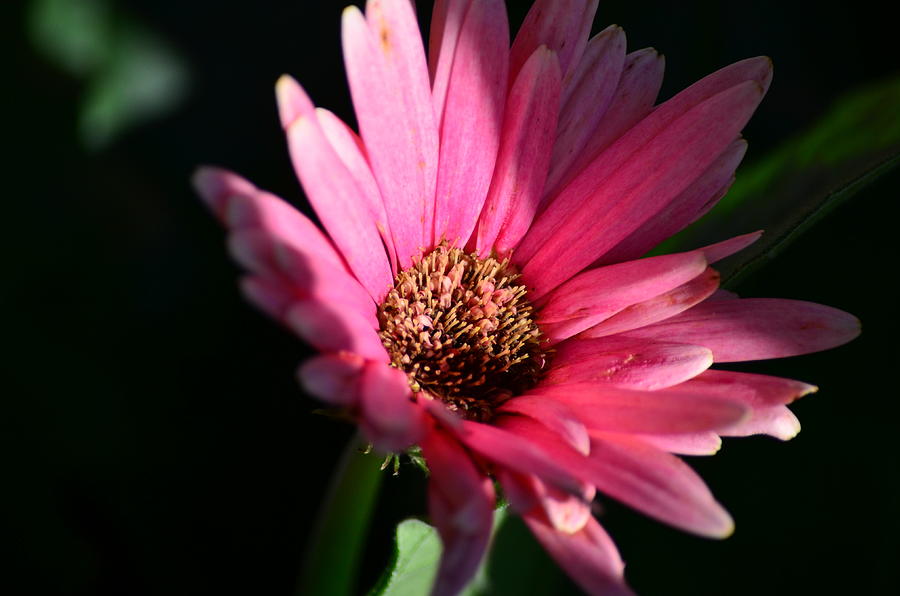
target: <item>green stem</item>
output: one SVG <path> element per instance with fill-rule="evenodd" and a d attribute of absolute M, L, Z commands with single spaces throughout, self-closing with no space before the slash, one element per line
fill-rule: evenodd
<path fill-rule="evenodd" d="M 297 594 L 307 596 L 348 596 L 355 593 L 358 565 L 383 475 L 377 457 L 362 453 L 363 442 L 356 436 L 349 443 L 339 462 L 328 491 L 320 507 L 317 524 L 308 545 L 302 572 L 299 580 Z"/>

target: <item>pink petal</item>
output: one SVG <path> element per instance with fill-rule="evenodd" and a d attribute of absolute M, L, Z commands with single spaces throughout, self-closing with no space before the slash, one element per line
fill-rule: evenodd
<path fill-rule="evenodd" d="M 331 243 L 308 218 L 281 199 L 258 189 L 250 182 L 235 174 L 223 169 L 212 167 L 202 167 L 194 174 L 193 184 L 200 196 L 210 207 L 221 221 L 231 230 L 261 229 L 282 242 L 339 266 L 346 272 L 343 259 L 335 250 Z"/>
<path fill-rule="evenodd" d="M 670 344 L 627 340 L 619 341 L 615 338 L 575 339 L 564 342 L 558 346 L 550 369 L 541 381 L 540 386 L 579 383 L 596 383 L 630 389 L 655 390 L 673 386 L 692 378 L 706 370 L 712 363 L 712 353 L 704 347 L 681 344 Z"/>
<path fill-rule="evenodd" d="M 473 0 L 465 18 L 455 49 L 443 113 L 437 115 L 440 126 L 440 150 L 434 218 L 434 242 L 444 239 L 457 246 L 465 246 L 472 234 L 489 189 L 499 147 L 508 76 L 508 25 L 504 2 L 500 0 Z"/>
<path fill-rule="evenodd" d="M 700 251 L 659 256 L 599 268 L 584 272 L 560 286 L 547 297 L 546 304 L 538 314 L 538 322 L 545 335 L 552 341 L 559 341 L 589 328 L 631 305 L 672 290 L 701 274 L 706 267 L 706 260 Z"/>
<path fill-rule="evenodd" d="M 633 434 L 632 436 L 656 448 L 672 453 L 686 455 L 711 455 L 716 453 L 721 449 L 722 441 L 718 434 L 710 432 L 666 435 L 662 434 Z"/>
<path fill-rule="evenodd" d="M 533 474 L 550 484 L 572 494 L 579 494 L 583 488 L 580 481 L 570 472 L 562 468 L 544 451 L 543 446 L 536 445 L 527 437 L 518 435 L 497 427 L 470 421 L 463 421 L 462 428 L 456 431 L 460 441 L 470 449 L 490 460 L 522 474 Z"/>
<path fill-rule="evenodd" d="M 455 595 L 464 587 L 475 573 L 488 545 L 493 525 L 493 510 L 495 499 L 493 484 L 490 479 L 476 468 L 467 452 L 454 440 L 438 429 L 434 429 L 424 436 L 420 445 L 430 470 L 429 489 L 429 508 L 432 520 L 441 536 L 444 546 L 439 570 L 432 591 L 433 595 Z"/>
<path fill-rule="evenodd" d="M 733 182 L 735 171 L 746 151 L 747 143 L 741 138 L 732 143 L 707 169 L 703 174 L 676 197 L 656 216 L 652 218 L 603 256 L 601 263 L 615 263 L 637 258 L 643 255 L 659 243 L 680 231 L 703 215 L 721 199 Z"/>
<path fill-rule="evenodd" d="M 712 350 L 716 362 L 726 362 L 778 358 L 826 350 L 848 342 L 860 334 L 860 323 L 854 316 L 835 308 L 802 301 L 760 298 L 706 302 L 659 323 L 629 331 L 624 335 L 631 337 L 703 345 Z"/>
<path fill-rule="evenodd" d="M 351 6 L 344 10 L 342 36 L 345 64 L 356 114 L 375 178 L 381 191 L 400 265 L 404 269 L 411 264 L 412 258 L 426 242 L 425 230 L 429 229 L 433 212 L 438 148 L 438 138 L 423 47 L 411 3 L 406 0 L 371 0 L 367 7 L 368 24 L 357 8 Z"/>
<path fill-rule="evenodd" d="M 704 254 L 707 260 L 711 264 L 737 253 L 756 242 L 762 235 L 762 230 L 734 237 L 730 239 L 698 249 Z"/>
<path fill-rule="evenodd" d="M 304 362 L 297 371 L 298 380 L 306 392 L 333 405 L 346 407 L 355 405 L 359 398 L 360 392 L 360 378 L 366 362 L 361 356 L 347 352 L 336 353 L 319 355 Z"/>
<path fill-rule="evenodd" d="M 749 413 L 749 409 L 737 402 L 672 388 L 653 391 L 641 391 L 594 383 L 573 383 L 564 385 L 542 385 L 532 389 L 530 393 L 517 399 L 524 401 L 529 400 L 551 399 L 559 401 L 569 407 L 590 431 L 602 431 L 632 433 L 674 434 L 726 429 L 744 420 Z"/>
<path fill-rule="evenodd" d="M 701 478 L 681 459 L 653 447 L 635 438 L 610 434 L 597 434 L 592 437 L 591 461 L 597 474 L 605 480 L 604 486 L 598 485 L 598 489 L 646 514 L 686 531 L 713 538 L 723 538 L 729 536 L 734 528 L 732 519 L 711 494 Z"/>
<path fill-rule="evenodd" d="M 704 78 L 653 110 L 650 114 L 601 152 L 591 153 L 593 139 L 584 153 L 591 159 L 571 181 L 559 186 L 562 192 L 554 197 L 518 250 L 517 262 L 523 263 L 531 259 L 569 218 L 573 211 L 598 189 L 612 191 L 608 177 L 614 180 L 621 177 L 623 166 L 630 161 L 644 170 L 623 179 L 623 182 L 641 180 L 646 172 L 652 171 L 656 164 L 648 161 L 650 146 L 660 143 L 658 137 L 673 129 L 682 130 L 675 137 L 671 146 L 656 157 L 672 165 L 681 161 L 673 158 L 691 143 L 695 148 L 717 149 L 705 160 L 695 161 L 692 175 L 670 194 L 673 198 L 709 165 L 737 135 L 744 121 L 763 95 L 771 78 L 771 62 L 766 58 L 756 58 L 735 63 Z M 710 144 L 708 136 L 713 132 L 707 127 L 715 120 L 720 126 L 718 142 Z M 641 79 L 654 84 L 661 79 L 652 77 L 654 72 L 661 74 L 661 66 L 642 75 Z M 600 126 L 606 130 L 609 118 L 623 116 L 612 112 L 616 107 L 615 101 Z M 686 125 L 702 137 L 691 141 L 691 135 L 683 130 Z M 627 64 L 620 85 L 628 83 L 629 73 Z M 760 87 L 753 98 L 753 85 L 747 86 L 753 82 Z M 736 126 L 722 126 L 726 121 L 740 124 Z M 615 138 L 626 130 L 621 128 Z M 747 103 L 741 108 L 742 99 Z M 616 201 L 622 197 L 614 195 Z M 692 113 L 694 117 L 684 118 Z"/>
<path fill-rule="evenodd" d="M 285 243 L 267 231 L 257 228 L 244 228 L 231 233 L 228 242 L 229 250 L 235 260 L 247 269 L 282 285 L 295 298 L 313 298 L 324 302 L 336 301 L 354 310 L 366 318 L 374 330 L 378 328 L 375 305 L 371 297 L 355 278 L 345 272 L 344 268 L 320 257 L 316 254 L 300 249 L 294 244 Z"/>
<path fill-rule="evenodd" d="M 388 254 L 390 264 L 393 272 L 397 273 L 397 257 L 384 204 L 375 179 L 371 171 L 362 141 L 346 124 L 330 111 L 318 107 L 316 114 L 318 122 L 330 144 L 357 184 L 363 191 L 359 198 L 366 203 L 365 207 L 376 227 Z"/>
<path fill-rule="evenodd" d="M 547 551 L 567 573 L 586 593 L 596 596 L 630 596 L 634 593 L 624 584 L 624 565 L 612 540 L 595 519 L 591 518 L 582 529 L 573 534 L 559 531 L 537 516 L 529 515 L 523 518 L 534 535 Z"/>
<path fill-rule="evenodd" d="M 479 222 L 477 248 L 481 256 L 488 256 L 494 247 L 499 254 L 507 253 L 526 232 L 537 209 L 549 166 L 550 151 L 553 143 L 559 106 L 560 76 L 558 62 L 554 54 L 542 46 L 532 56 L 522 69 L 508 95 L 499 154 L 490 188 Z"/>
<path fill-rule="evenodd" d="M 720 276 L 715 270 L 708 268 L 703 273 L 692 280 L 670 291 L 645 301 L 634 304 L 580 334 L 580 338 L 603 337 L 642 327 L 666 319 L 686 310 L 708 298 L 718 287 Z"/>
<path fill-rule="evenodd" d="M 381 362 L 367 362 L 360 378 L 360 425 L 367 437 L 378 450 L 388 452 L 400 452 L 419 442 L 425 436 L 427 429 L 427 419 L 422 409 L 413 401 L 406 374 L 399 370 Z"/>
<path fill-rule="evenodd" d="M 603 493 L 660 520 L 690 532 L 712 537 L 725 537 L 733 531 L 733 524 L 730 517 L 714 499 L 700 477 L 680 459 L 646 444 L 638 439 L 618 434 L 593 432 L 590 455 L 585 457 L 567 445 L 555 439 L 556 435 L 539 423 L 524 417 L 513 417 L 503 424 L 516 434 L 525 435 L 538 442 L 559 464 L 576 473 Z"/>
<path fill-rule="evenodd" d="M 381 236 L 371 213 L 371 205 L 378 199 L 360 200 L 366 191 L 364 186 L 360 185 L 332 148 L 313 114 L 311 117 L 301 116 L 286 131 L 291 155 L 295 169 L 314 209 L 355 275 L 376 301 L 381 300 L 392 284 L 392 272 Z"/>
<path fill-rule="evenodd" d="M 643 49 L 627 55 L 615 93 L 608 107 L 580 153 L 568 168 L 554 170 L 548 178 L 542 209 L 552 199 L 605 149 L 649 113 L 654 104 L 663 80 L 664 58 L 652 49 Z M 532 254 L 522 254 L 522 261 L 527 260 Z"/>
<path fill-rule="evenodd" d="M 580 155 L 588 140 L 593 134 L 613 99 L 624 66 L 626 41 L 624 31 L 614 24 L 603 31 L 590 40 L 584 56 L 573 74 L 571 82 L 565 89 L 557 132 L 557 138 L 554 145 L 548 184 L 554 184 Z"/>
<path fill-rule="evenodd" d="M 559 55 L 561 71 L 567 81 L 578 65 L 584 51 L 597 8 L 598 0 L 537 0 L 532 6 L 525 18 L 517 34 L 510 52 L 510 78 L 515 78 L 527 60 L 536 49 L 543 45 Z"/>
<path fill-rule="evenodd" d="M 730 436 L 746 436 L 754 434 L 768 434 L 782 440 L 793 438 L 800 430 L 799 420 L 783 405 L 818 390 L 815 386 L 785 378 L 727 371 L 709 370 L 681 385 L 686 390 L 714 396 L 725 396 L 745 404 L 752 409 L 751 416 L 745 421 L 726 430 L 723 434 Z"/>
<path fill-rule="evenodd" d="M 301 116 L 311 117 L 316 108 L 308 95 L 296 81 L 288 75 L 282 75 L 278 80 L 275 87 L 279 118 L 282 128 L 286 130 Z"/>
<path fill-rule="evenodd" d="M 557 401 L 546 399 L 532 399 L 527 396 L 521 397 L 516 397 L 504 403 L 498 411 L 504 413 L 525 415 L 539 421 L 569 443 L 573 448 L 586 455 L 589 450 L 589 438 L 586 428 L 571 408 Z"/>
<path fill-rule="evenodd" d="M 283 322 L 298 335 L 319 350 L 325 352 L 349 351 L 378 362 L 388 362 L 388 356 L 377 333 L 366 318 L 337 300 L 324 302 L 316 299 L 300 299 L 291 303 L 281 317 Z"/>
<path fill-rule="evenodd" d="M 473 0 L 436 0 L 433 10 L 430 32 L 428 58 L 430 75 L 432 84 L 432 94 L 435 114 L 440 115 L 444 114 L 444 107 L 457 45 L 466 14 Z"/>
<path fill-rule="evenodd" d="M 762 88 L 756 81 L 748 81 L 716 95 L 693 108 L 648 139 L 642 133 L 649 127 L 637 126 L 609 149 L 610 159 L 598 159 L 573 181 L 536 221 L 522 245 L 541 237 L 545 242 L 523 269 L 523 277 L 534 287 L 533 298 L 540 297 L 597 259 L 655 215 L 700 175 L 725 148 L 745 124 L 762 97 Z M 654 120 L 656 111 L 644 121 Z M 626 153 L 628 157 L 615 158 Z"/>

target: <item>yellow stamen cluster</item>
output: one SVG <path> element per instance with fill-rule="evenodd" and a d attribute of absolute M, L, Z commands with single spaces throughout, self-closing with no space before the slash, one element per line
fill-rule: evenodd
<path fill-rule="evenodd" d="M 526 286 L 515 283 L 519 276 L 507 260 L 483 259 L 458 249 L 441 245 L 396 276 L 395 285 L 379 308 L 380 335 L 394 365 L 407 373 L 414 392 L 440 399 L 450 408 L 466 418 L 483 421 L 489 420 L 502 402 L 534 385 L 546 366 L 547 352 L 541 348 L 541 334 L 533 318 L 533 309 L 526 297 Z"/>

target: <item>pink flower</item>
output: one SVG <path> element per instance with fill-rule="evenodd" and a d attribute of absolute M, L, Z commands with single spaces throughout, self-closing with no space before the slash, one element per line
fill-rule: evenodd
<path fill-rule="evenodd" d="M 427 60 L 410 0 L 368 0 L 365 15 L 352 6 L 343 13 L 344 55 L 361 137 L 328 111 L 316 108 L 296 82 L 285 76 L 277 84 L 279 111 L 296 171 L 327 235 L 287 203 L 227 171 L 204 167 L 194 178 L 200 194 L 230 230 L 229 250 L 249 272 L 242 287 L 249 299 L 323 353 L 300 366 L 299 378 L 309 393 L 351 412 L 376 448 L 397 452 L 419 444 L 430 468 L 429 507 L 446 547 L 434 593 L 455 594 L 473 574 L 488 544 L 495 501 L 494 480 L 546 549 L 586 591 L 596 594 L 627 594 L 621 559 L 611 539 L 591 515 L 589 504 L 598 491 L 678 528 L 707 537 L 730 535 L 733 521 L 697 475 L 676 454 L 710 454 L 718 450 L 722 437 L 763 433 L 789 440 L 800 426 L 785 405 L 816 388 L 798 381 L 708 368 L 714 363 L 777 358 L 823 350 L 847 342 L 860 332 L 856 318 L 826 306 L 792 300 L 744 299 L 718 289 L 718 275 L 710 265 L 756 241 L 758 232 L 685 253 L 639 258 L 650 249 L 704 214 L 729 188 L 747 145 L 739 136 L 772 79 L 770 60 L 758 57 L 727 66 L 654 108 L 663 73 L 663 59 L 650 48 L 626 54 L 624 32 L 614 26 L 587 40 L 597 3 L 591 0 L 537 0 L 511 46 L 503 0 L 437 0 Z"/>

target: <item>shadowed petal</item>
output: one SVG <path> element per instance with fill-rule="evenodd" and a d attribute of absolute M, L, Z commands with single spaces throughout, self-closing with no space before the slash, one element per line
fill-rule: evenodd
<path fill-rule="evenodd" d="M 727 362 L 778 358 L 820 351 L 839 346 L 855 338 L 860 332 L 860 323 L 855 317 L 843 311 L 827 306 L 801 301 L 777 299 L 752 298 L 747 299 L 706 302 L 656 324 L 628 331 L 626 336 L 707 346 L 712 350 L 716 362 Z"/>
<path fill-rule="evenodd" d="M 569 85 L 565 88 L 556 139 L 553 149 L 550 172 L 548 180 L 557 180 L 560 175 L 567 170 L 583 150 L 588 140 L 594 133 L 612 101 L 624 66 L 626 41 L 624 31 L 616 25 L 612 25 L 591 39 L 584 55 L 573 75 Z"/>
<path fill-rule="evenodd" d="M 510 54 L 510 77 L 514 78 L 532 53 L 542 44 L 559 55 L 560 66 L 566 82 L 571 78 L 571 74 L 577 67 L 584 51 L 597 8 L 598 0 L 537 0 L 531 7 L 516 36 Z"/>
<path fill-rule="evenodd" d="M 591 518 L 580 531 L 573 534 L 559 531 L 535 515 L 527 515 L 523 519 L 538 540 L 556 561 L 585 592 L 594 596 L 633 596 L 633 592 L 625 585 L 623 574 L 624 565 L 612 540 L 595 519 Z"/>
<path fill-rule="evenodd" d="M 539 298 L 596 260 L 655 215 L 700 175 L 725 148 L 743 127 L 762 98 L 762 87 L 754 80 L 735 86 L 697 105 L 646 141 L 642 137 L 643 127 L 637 126 L 624 136 L 609 150 L 613 156 L 631 154 L 624 159 L 599 159 L 574 180 L 535 222 L 535 226 L 523 240 L 523 244 L 545 236 L 543 244 L 522 270 L 523 276 L 533 289 L 533 298 Z"/>
<path fill-rule="evenodd" d="M 531 223 L 537 209 L 546 178 L 556 125 L 561 81 L 557 57 L 550 51 L 541 46 L 524 66 L 512 87 L 507 98 L 500 149 L 490 188 L 479 222 L 477 232 L 477 249 L 482 256 L 489 256 L 492 248 L 503 255 L 517 244 Z"/>
<path fill-rule="evenodd" d="M 421 441 L 427 430 L 427 420 L 423 410 L 411 399 L 411 393 L 406 374 L 399 370 L 381 362 L 367 362 L 362 372 L 360 383 L 361 426 L 367 437 L 379 451 L 400 452 Z"/>
<path fill-rule="evenodd" d="M 455 48 L 443 112 L 437 115 L 440 126 L 440 158 L 438 168 L 434 218 L 434 242 L 444 239 L 457 246 L 464 247 L 472 234 L 488 192 L 499 149 L 507 82 L 509 32 L 504 2 L 500 0 L 473 0 L 467 13 Z"/>
<path fill-rule="evenodd" d="M 351 6 L 344 10 L 342 38 L 345 64 L 356 114 L 375 178 L 381 191 L 400 265 L 403 269 L 411 264 L 411 259 L 425 243 L 425 229 L 429 228 L 433 212 L 438 146 L 438 139 L 423 48 L 412 6 L 407 0 L 369 1 L 367 8 L 368 24 L 358 9 Z"/>
<path fill-rule="evenodd" d="M 618 85 L 608 107 L 582 149 L 570 166 L 564 169 L 558 168 L 550 173 L 541 205 L 541 209 L 545 208 L 559 193 L 570 182 L 603 151 L 636 123 L 646 116 L 653 107 L 663 80 L 664 58 L 654 50 L 649 48 L 631 53 L 626 56 Z M 521 262 L 526 261 L 534 253 L 530 252 L 521 254 Z"/>
<path fill-rule="evenodd" d="M 495 498 L 493 484 L 489 478 L 475 467 L 469 454 L 452 438 L 439 429 L 434 429 L 424 436 L 420 444 L 430 472 L 428 492 L 430 516 L 442 539 L 444 547 L 432 595 L 455 595 L 466 585 L 476 571 L 487 547 L 492 531 Z"/>
<path fill-rule="evenodd" d="M 456 431 L 461 442 L 481 456 L 522 474 L 533 474 L 550 484 L 572 494 L 580 494 L 581 484 L 575 475 L 559 466 L 546 452 L 525 437 L 490 425 L 469 421 L 463 421 L 461 428 Z"/>
<path fill-rule="evenodd" d="M 328 403 L 339 406 L 352 406 L 357 403 L 360 393 L 360 378 L 366 362 L 361 356 L 348 352 L 322 354 L 306 361 L 298 369 L 297 376 L 300 383 L 306 392 Z"/>
<path fill-rule="evenodd" d="M 771 77 L 771 64 L 768 59 L 758 58 L 735 63 L 704 78 L 655 109 L 608 148 L 596 157 L 552 200 L 518 248 L 517 263 L 531 261 L 538 252 L 547 252 L 549 242 L 561 232 L 572 234 L 570 217 L 578 210 L 581 219 L 604 229 L 617 220 L 622 228 L 589 252 L 594 258 L 581 257 L 588 263 L 593 262 L 676 196 L 703 172 L 737 135 L 764 94 Z M 657 193 L 653 202 L 642 205 L 650 212 L 641 217 L 636 212 L 622 222 L 628 202 L 622 193 L 643 187 L 644 192 L 651 190 L 652 180 L 666 180 L 668 192 Z M 594 209 L 584 207 L 587 202 L 606 216 L 592 221 Z M 582 228 L 579 233 L 593 242 L 595 238 Z M 615 213 L 616 218 L 606 219 Z"/>
<path fill-rule="evenodd" d="M 283 322 L 303 339 L 318 349 L 326 352 L 349 351 L 379 362 L 384 362 L 388 360 L 387 354 L 376 331 L 372 327 L 368 320 L 351 309 L 346 307 L 338 300 L 324 302 L 314 299 L 300 299 L 291 303 L 283 315 Z"/>
<path fill-rule="evenodd" d="M 591 453 L 587 458 L 557 439 L 556 435 L 537 422 L 525 417 L 512 417 L 504 426 L 519 434 L 526 434 L 541 445 L 560 464 L 578 474 L 583 480 L 592 484 L 602 493 L 618 500 L 650 516 L 684 530 L 710 537 L 725 537 L 733 531 L 733 523 L 727 512 L 717 503 L 700 477 L 679 458 L 626 435 L 591 432 Z"/>

